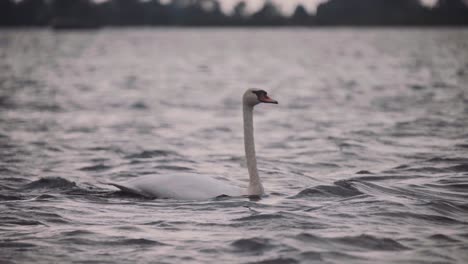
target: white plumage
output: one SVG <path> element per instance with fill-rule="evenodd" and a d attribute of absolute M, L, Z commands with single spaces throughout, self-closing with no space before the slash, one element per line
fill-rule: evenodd
<path fill-rule="evenodd" d="M 278 102 L 268 97 L 266 91 L 255 89 L 248 89 L 243 96 L 244 143 L 249 177 L 249 185 L 247 189 L 244 189 L 226 182 L 205 176 L 193 174 L 193 175 L 149 175 L 139 177 L 124 183 L 110 183 L 123 191 L 150 197 L 165 198 L 170 198 L 182 200 L 204 200 L 217 197 L 223 195 L 233 196 L 252 195 L 262 195 L 264 191 L 258 172 L 255 151 L 253 129 L 253 107 L 260 103 L 276 103 Z"/>

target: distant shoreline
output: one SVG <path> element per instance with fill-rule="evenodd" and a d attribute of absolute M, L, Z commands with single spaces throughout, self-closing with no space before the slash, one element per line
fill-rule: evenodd
<path fill-rule="evenodd" d="M 58 30 L 74 29 L 79 30 L 89 30 L 105 27 L 240 27 L 248 28 L 273 27 L 305 27 L 312 28 L 335 27 L 380 27 L 468 27 L 468 6 L 466 0 L 440 0 L 432 7 L 422 5 L 419 0 L 402 0 L 398 1 L 382 0 L 329 0 L 318 5 L 315 13 L 309 13 L 305 7 L 299 4 L 292 15 L 285 15 L 281 13 L 280 8 L 270 1 L 265 1 L 263 7 L 251 14 L 247 12 L 246 1 L 240 1 L 234 8 L 232 13 L 227 14 L 222 11 L 218 0 L 192 0 L 188 1 L 176 0 L 169 1 L 153 0 L 111 0 L 100 2 L 90 0 L 30 1 L 21 1 L 6 0 L 0 6 L 0 27 L 52 27 Z"/>
<path fill-rule="evenodd" d="M 95 28 L 91 27 L 74 27 L 66 28 L 68 27 L 55 28 L 48 26 L 0 26 L 0 30 L 17 30 L 42 29 L 54 31 L 94 31 L 110 29 L 187 29 L 344 29 L 342 28 L 358 29 L 418 29 L 468 29 L 468 25 L 324 25 L 308 26 L 288 25 L 272 26 L 268 25 L 256 26 L 245 26 L 223 25 L 206 25 L 202 26 L 194 25 L 140 25 L 136 26 L 100 26 Z"/>

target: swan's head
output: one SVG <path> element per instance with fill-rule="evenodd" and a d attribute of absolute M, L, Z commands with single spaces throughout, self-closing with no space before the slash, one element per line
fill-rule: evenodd
<path fill-rule="evenodd" d="M 249 89 L 244 93 L 243 98 L 243 102 L 244 104 L 252 107 L 260 103 L 267 103 L 278 104 L 278 102 L 268 96 L 266 91 L 264 90 L 252 88 L 253 89 Z"/>

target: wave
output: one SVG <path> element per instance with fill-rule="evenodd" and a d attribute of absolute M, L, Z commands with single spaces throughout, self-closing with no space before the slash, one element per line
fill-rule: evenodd
<path fill-rule="evenodd" d="M 8 201 L 21 200 L 26 199 L 25 197 L 18 195 L 14 194 L 16 195 L 10 194 L 0 194 L 0 201 Z"/>
<path fill-rule="evenodd" d="M 451 158 L 443 157 L 433 157 L 435 158 L 431 158 L 427 160 L 426 161 L 426 162 L 439 163 L 468 163 L 468 158 L 458 157 Z"/>
<path fill-rule="evenodd" d="M 123 239 L 119 238 L 114 241 L 112 241 L 104 242 L 104 244 L 115 246 L 130 246 L 134 245 L 143 246 L 163 246 L 167 245 L 167 244 L 154 240 L 149 239 L 141 238 Z"/>
<path fill-rule="evenodd" d="M 4 224 L 15 226 L 30 226 L 43 225 L 45 226 L 57 224 L 66 224 L 70 222 L 58 213 L 45 212 L 40 209 L 37 209 L 33 207 L 29 207 L 27 211 L 6 210 L 4 213 L 4 216 L 0 216 L 0 222 Z"/>
<path fill-rule="evenodd" d="M 443 225 L 452 224 L 467 224 L 450 217 L 446 216 L 430 214 L 424 214 L 408 212 L 398 211 L 393 212 L 384 212 L 374 213 L 373 215 L 389 217 L 391 218 L 393 222 L 397 223 L 398 222 L 402 222 L 409 223 L 407 222 L 416 223 L 422 223 L 421 221 L 428 223 Z M 398 218 L 401 221 L 397 221 Z"/>
<path fill-rule="evenodd" d="M 193 169 L 191 168 L 182 166 L 166 165 L 159 165 L 154 167 L 154 168 L 160 170 L 180 171 L 190 171 Z"/>
<path fill-rule="evenodd" d="M 175 152 L 167 150 L 145 150 L 138 153 L 131 154 L 126 156 L 125 158 L 128 159 L 149 159 L 157 157 L 177 156 L 179 155 Z"/>
<path fill-rule="evenodd" d="M 30 219 L 30 215 L 28 219 L 28 216 L 23 217 L 19 216 L 12 215 L 10 216 L 4 216 L 0 217 L 0 223 L 1 221 L 2 225 L 27 226 L 42 225 L 46 225 L 42 222 L 37 220 Z"/>
<path fill-rule="evenodd" d="M 301 241 L 314 244 L 320 247 L 327 247 L 332 249 L 341 248 L 344 250 L 363 251 L 371 250 L 382 251 L 397 251 L 406 250 L 410 249 L 410 248 L 390 238 L 381 238 L 370 235 L 364 234 L 356 236 L 351 236 L 333 237 L 329 238 L 321 237 L 307 233 L 302 233 L 294 237 Z"/>
<path fill-rule="evenodd" d="M 36 247 L 36 245 L 29 243 L 20 242 L 12 241 L 1 241 L 0 244 L 0 248 L 27 248 Z"/>
<path fill-rule="evenodd" d="M 301 191 L 296 195 L 291 198 L 317 197 L 341 197 L 345 198 L 364 194 L 353 186 L 351 182 L 344 180 L 334 182 L 334 185 L 321 185 L 314 187 L 308 188 Z"/>
<path fill-rule="evenodd" d="M 416 185 L 403 185 L 402 187 L 386 186 L 366 181 L 356 180 L 352 180 L 356 187 L 363 192 L 369 195 L 372 195 L 376 197 L 380 197 L 383 195 L 394 196 L 402 198 L 409 198 L 414 199 L 412 198 L 423 199 L 435 199 L 438 197 L 436 193 L 431 192 L 422 186 Z"/>
<path fill-rule="evenodd" d="M 14 200 L 18 198 L 22 200 L 47 201 L 56 200 L 64 196 L 73 197 L 71 196 L 79 197 L 96 202 L 104 202 L 113 197 L 118 196 L 114 191 L 108 189 L 104 189 L 94 185 L 86 183 L 80 183 L 79 186 L 76 182 L 60 177 L 44 177 L 14 189 L 14 194 L 9 194 L 5 197 L 0 197 L 0 201 L 2 198 Z"/>
<path fill-rule="evenodd" d="M 326 252 L 322 252 L 318 253 L 320 258 L 320 259 L 317 260 L 326 259 L 331 259 L 340 262 L 335 262 L 338 263 L 347 263 L 351 260 L 356 260 L 360 261 L 356 263 L 360 263 L 365 262 L 366 259 L 362 257 L 355 256 L 347 253 L 335 251 L 324 251 Z M 308 260 L 311 259 L 310 256 L 312 256 L 312 260 L 313 259 L 318 258 L 317 253 L 315 252 L 309 252 L 311 251 L 307 252 L 301 253 L 301 257 L 302 256 L 308 257 L 304 259 Z"/>
<path fill-rule="evenodd" d="M 447 169 L 454 172 L 468 172 L 468 163 L 464 164 L 462 164 L 454 166 L 448 167 Z"/>
<path fill-rule="evenodd" d="M 264 220 L 273 219 L 284 218 L 284 216 L 280 214 L 256 214 L 252 215 L 234 219 L 234 221 L 247 221 Z"/>
<path fill-rule="evenodd" d="M 145 102 L 141 101 L 137 101 L 133 103 L 132 103 L 129 108 L 137 110 L 144 110 L 149 109 L 148 105 Z"/>
<path fill-rule="evenodd" d="M 64 237 L 73 236 L 88 235 L 92 235 L 97 234 L 88 230 L 74 230 L 72 231 L 66 231 L 61 233 L 61 235 L 66 236 Z"/>
<path fill-rule="evenodd" d="M 461 164 L 452 166 L 444 167 L 438 167 L 428 166 L 413 168 L 406 168 L 402 169 L 403 171 L 408 172 L 429 173 L 437 174 L 438 173 L 462 172 L 468 172 L 468 164 Z"/>
<path fill-rule="evenodd" d="M 443 181 L 439 181 L 439 183 L 435 184 L 434 183 L 426 184 L 424 185 L 430 187 L 439 188 L 456 192 L 467 193 L 468 193 L 468 183 L 449 182 Z"/>
<path fill-rule="evenodd" d="M 98 165 L 86 166 L 81 168 L 78 170 L 87 171 L 102 171 L 111 169 L 112 167 L 102 164 L 96 164 Z"/>
<path fill-rule="evenodd" d="M 387 195 L 410 198 L 423 199 L 429 199 L 432 201 L 448 201 L 447 198 L 450 197 L 454 199 L 467 199 L 468 184 L 466 181 L 464 176 L 439 179 L 435 182 L 427 182 L 428 177 L 423 174 L 397 175 L 392 174 L 390 175 L 377 175 L 356 177 L 346 180 L 353 184 L 354 188 L 357 188 L 360 192 L 377 197 L 383 195 Z M 398 180 L 398 184 L 394 183 Z"/>
<path fill-rule="evenodd" d="M 275 258 L 263 260 L 253 262 L 249 262 L 249 263 L 262 264 L 294 264 L 299 263 L 298 261 L 292 258 L 278 257 L 276 258 Z"/>
<path fill-rule="evenodd" d="M 460 242 L 460 241 L 449 236 L 444 234 L 434 234 L 429 237 L 429 239 L 439 242 L 445 243 L 446 242 L 451 243 L 455 243 Z"/>
<path fill-rule="evenodd" d="M 77 237 L 75 238 L 65 238 L 58 241 L 58 243 L 67 243 L 77 245 L 89 245 L 93 246 L 97 245 L 106 246 L 121 246 L 125 247 L 130 246 L 138 246 L 142 247 L 146 246 L 148 247 L 159 246 L 163 246 L 167 245 L 167 244 L 154 240 L 142 238 L 124 238 L 119 237 L 117 238 L 113 238 L 113 240 L 99 241 L 91 239 Z"/>
<path fill-rule="evenodd" d="M 367 249 L 383 251 L 396 251 L 405 250 L 409 249 L 409 248 L 392 239 L 388 238 L 379 238 L 369 235 L 361 235 L 357 236 L 348 236 L 336 238 L 333 238 L 330 240 L 340 243 L 344 244 L 349 246 L 356 247 L 363 249 Z"/>
<path fill-rule="evenodd" d="M 32 182 L 24 186 L 23 189 L 69 189 L 77 187 L 76 183 L 72 181 L 59 177 L 46 177 Z"/>
<path fill-rule="evenodd" d="M 231 246 L 235 248 L 237 250 L 244 252 L 246 251 L 251 252 L 256 252 L 260 253 L 264 251 L 268 250 L 274 247 L 274 245 L 270 239 L 265 238 L 253 237 L 255 238 L 239 239 L 231 243 Z"/>
<path fill-rule="evenodd" d="M 375 181 L 380 181 L 399 180 L 404 180 L 421 178 L 425 178 L 425 176 L 415 175 L 375 175 L 370 176 L 366 176 L 354 177 L 347 180 L 349 181 L 356 182 Z"/>
<path fill-rule="evenodd" d="M 453 171 L 452 167 L 436 167 L 432 166 L 414 167 L 404 166 L 404 165 L 396 168 L 392 170 L 387 171 L 387 172 L 391 172 L 395 173 L 395 172 L 399 173 L 406 172 L 412 173 L 429 174 L 439 174 L 443 173 L 454 172 Z"/>
<path fill-rule="evenodd" d="M 453 201 L 441 200 L 433 200 L 423 204 L 423 206 L 427 206 L 433 210 L 440 213 L 444 215 L 450 214 L 454 214 L 463 213 L 468 214 L 468 203 L 458 203 Z"/>

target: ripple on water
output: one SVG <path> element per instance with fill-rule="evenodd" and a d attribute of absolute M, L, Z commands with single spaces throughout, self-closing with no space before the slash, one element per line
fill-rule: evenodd
<path fill-rule="evenodd" d="M 288 264 L 294 264 L 299 263 L 297 260 L 292 258 L 278 257 L 279 258 L 274 258 L 268 259 L 252 262 L 247 262 L 250 264 Z"/>
<path fill-rule="evenodd" d="M 404 180 L 422 178 L 424 178 L 424 176 L 418 175 L 376 175 L 374 176 L 363 176 L 350 178 L 348 181 L 356 181 L 360 182 L 373 181 L 379 181 Z"/>
<path fill-rule="evenodd" d="M 267 220 L 284 218 L 284 216 L 278 213 L 276 214 L 254 214 L 249 216 L 237 218 L 233 220 L 235 221 L 258 221 Z"/>
<path fill-rule="evenodd" d="M 459 203 L 451 201 L 445 200 L 434 200 L 423 204 L 424 207 L 428 207 L 437 212 L 444 215 L 456 214 L 461 213 L 468 214 L 468 203 Z"/>
<path fill-rule="evenodd" d="M 116 246 L 129 247 L 134 246 L 145 247 L 162 246 L 166 246 L 167 244 L 154 240 L 143 238 L 132 238 L 118 237 L 107 240 L 99 240 L 77 237 L 67 237 L 69 238 L 64 238 L 57 241 L 58 244 L 64 243 L 68 243 L 78 245 L 84 245 L 93 246 L 97 245 L 106 246 Z"/>
<path fill-rule="evenodd" d="M 342 180 L 334 183 L 334 185 L 321 185 L 305 189 L 301 191 L 296 195 L 291 198 L 318 197 L 341 197 L 345 198 L 347 197 L 351 197 L 363 194 L 363 193 L 353 186 L 351 182 L 346 180 Z"/>
<path fill-rule="evenodd" d="M 266 238 L 256 237 L 252 237 L 254 238 L 239 239 L 231 243 L 231 246 L 235 248 L 236 251 L 247 252 L 254 254 L 260 254 L 266 251 L 275 247 L 275 246 L 272 241 L 272 240 Z"/>
<path fill-rule="evenodd" d="M 17 204 L 11 204 L 13 209 L 3 211 L 5 215 L 0 216 L 0 222 L 11 225 L 17 225 L 19 226 L 24 225 L 28 226 L 33 225 L 43 225 L 66 224 L 70 222 L 59 214 L 51 211 L 43 211 L 45 207 L 39 206 L 31 206 L 24 208 L 20 210 L 15 208 Z M 48 209 L 55 209 L 53 206 Z"/>
<path fill-rule="evenodd" d="M 360 261 L 356 263 L 360 263 L 360 262 L 364 263 L 366 259 L 365 258 L 342 252 L 334 251 L 325 251 L 320 253 L 320 257 L 323 259 L 328 260 L 328 259 L 336 261 L 341 261 L 337 263 L 345 263 L 350 261 L 353 260 Z M 316 252 L 312 252 L 312 256 L 316 255 L 314 253 Z M 304 252 L 307 253 L 309 252 Z"/>
<path fill-rule="evenodd" d="M 36 245 L 29 243 L 20 242 L 14 241 L 0 241 L 0 248 L 27 248 L 36 247 Z"/>
<path fill-rule="evenodd" d="M 428 191 L 431 190 L 435 197 L 438 193 L 440 195 L 437 195 L 441 198 L 448 197 L 461 198 L 459 199 L 464 200 L 468 199 L 468 183 L 452 182 L 448 182 L 441 180 L 440 180 L 438 184 L 431 183 L 429 184 L 425 184 L 422 186 L 426 187 L 430 187 L 431 188 L 426 188 Z"/>
<path fill-rule="evenodd" d="M 388 238 L 379 238 L 369 235 L 360 235 L 358 236 L 347 236 L 343 237 L 333 238 L 332 241 L 344 244 L 345 245 L 362 249 L 366 250 L 366 249 L 382 251 L 396 251 L 405 250 L 409 249 L 409 248 L 392 239 Z"/>
<path fill-rule="evenodd" d="M 66 237 L 73 236 L 71 237 L 77 236 L 90 235 L 94 235 L 97 233 L 87 230 L 75 230 L 71 231 L 67 231 L 61 232 L 61 236 L 62 234 L 65 238 Z"/>
<path fill-rule="evenodd" d="M 108 170 L 112 168 L 113 167 L 102 164 L 97 164 L 95 165 L 87 166 L 80 168 L 80 170 L 85 171 L 95 171 L 95 172 Z"/>
<path fill-rule="evenodd" d="M 104 243 L 104 244 L 112 246 L 161 246 L 165 246 L 168 244 L 154 240 L 142 238 L 137 238 L 129 239 L 123 238 L 119 238 L 111 241 L 105 242 Z"/>
<path fill-rule="evenodd" d="M 468 172 L 468 163 L 464 164 L 461 164 L 445 168 L 447 169 L 447 170 L 455 172 Z"/>
<path fill-rule="evenodd" d="M 144 102 L 142 101 L 138 101 L 133 103 L 130 105 L 130 108 L 137 110 L 145 110 L 149 108 L 148 105 Z"/>
<path fill-rule="evenodd" d="M 124 158 L 129 159 L 149 159 L 157 157 L 177 156 L 179 155 L 175 152 L 167 150 L 161 150 L 157 149 L 159 150 L 146 150 L 136 153 L 128 155 Z"/>
<path fill-rule="evenodd" d="M 409 249 L 409 248 L 394 240 L 389 238 L 381 238 L 370 235 L 365 234 L 357 236 L 348 236 L 327 238 L 321 237 L 307 233 L 301 233 L 294 238 L 304 242 L 310 243 L 319 248 L 328 248 L 332 250 L 338 247 L 344 249 L 342 250 L 360 251 L 374 250 L 379 251 L 398 251 L 405 250 Z"/>
<path fill-rule="evenodd" d="M 4 225 L 24 226 L 44 225 L 46 225 L 40 221 L 31 219 L 26 217 L 15 216 L 13 213 L 11 216 L 1 216 L 0 218 L 0 222 Z"/>
<path fill-rule="evenodd" d="M 451 158 L 445 157 L 435 157 L 430 159 L 426 160 L 426 162 L 439 163 L 463 163 L 468 164 L 468 158 L 460 157 L 449 157 Z"/>
<path fill-rule="evenodd" d="M 434 234 L 429 237 L 429 239 L 433 240 L 437 242 L 444 243 L 456 243 L 460 242 L 460 241 L 451 237 L 447 235 L 441 234 Z"/>
<path fill-rule="evenodd" d="M 464 223 L 452 218 L 447 216 L 428 214 L 415 213 L 409 212 L 400 211 L 398 212 L 395 211 L 391 212 L 382 212 L 374 213 L 374 215 L 384 216 L 386 217 L 390 217 L 392 222 L 397 223 L 405 222 L 408 223 L 422 223 L 421 221 L 432 224 L 441 225 L 464 224 Z"/>
<path fill-rule="evenodd" d="M 35 196 L 35 200 L 40 201 L 47 201 L 57 199 L 57 196 L 50 194 L 42 194 L 40 195 L 36 197 Z"/>
<path fill-rule="evenodd" d="M 22 200 L 27 198 L 24 197 L 19 195 L 11 194 L 0 194 L 0 201 L 7 201 Z"/>
<path fill-rule="evenodd" d="M 163 170 L 180 171 L 190 171 L 193 169 L 191 168 L 182 166 L 168 165 L 160 165 L 153 167 L 158 170 Z"/>
<path fill-rule="evenodd" d="M 68 189 L 76 187 L 76 183 L 60 177 L 46 177 L 32 182 L 24 186 L 24 189 Z"/>

